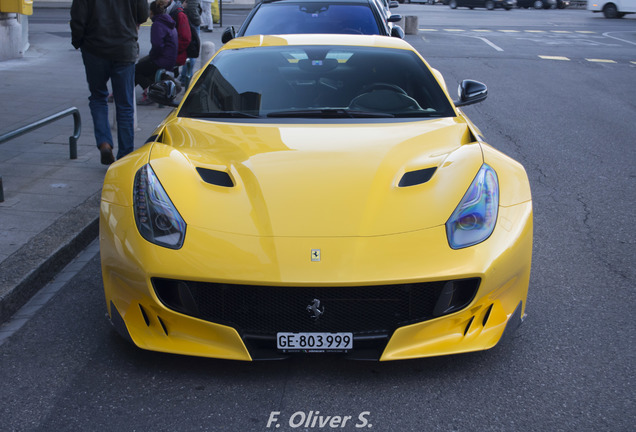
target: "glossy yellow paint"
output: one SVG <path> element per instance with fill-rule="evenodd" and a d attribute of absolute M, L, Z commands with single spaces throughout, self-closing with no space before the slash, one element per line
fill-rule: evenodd
<path fill-rule="evenodd" d="M 164 144 L 148 145 L 114 165 L 107 175 L 100 219 L 102 262 L 107 304 L 112 301 L 124 319 L 137 346 L 160 351 L 243 360 L 249 360 L 249 355 L 238 334 L 232 329 L 181 315 L 165 308 L 156 298 L 149 282 L 150 276 L 179 278 L 213 282 L 251 283 L 278 285 L 350 285 L 428 281 L 478 276 L 483 280 L 478 296 L 470 307 L 458 313 L 396 331 L 381 360 L 391 360 L 485 349 L 494 345 L 502 334 L 507 319 L 520 301 L 525 306 L 530 268 L 532 241 L 532 211 L 528 187 L 523 187 L 525 172 L 493 149 L 484 147 L 488 162 L 506 182 L 501 185 L 502 203 L 513 204 L 500 207 L 498 224 L 492 236 L 484 242 L 471 248 L 453 250 L 448 247 L 444 226 L 440 225 L 407 232 L 388 232 L 381 235 L 315 236 L 276 236 L 269 223 L 266 235 L 217 230 L 211 225 L 189 223 L 183 249 L 176 251 L 155 246 L 140 238 L 134 222 L 130 199 L 132 192 L 130 179 L 158 148 L 159 157 L 186 158 L 175 149 Z M 188 193 L 177 194 L 175 188 L 170 195 L 182 212 L 178 195 L 196 195 L 200 186 L 189 180 L 177 185 Z M 318 263 L 309 261 L 310 249 L 322 249 L 323 260 Z M 478 325 L 490 304 L 494 305 L 487 326 Z M 222 202 L 232 192 L 216 187 Z M 140 311 L 140 304 L 150 317 L 150 325 L 146 325 Z M 160 317 L 169 331 L 166 336 L 156 317 Z M 247 204 L 243 211 L 253 214 L 257 211 Z M 171 183 L 163 174 L 158 174 L 165 186 Z M 465 335 L 467 322 L 474 317 L 474 323 Z M 389 182 L 387 189 L 397 190 L 394 183 Z M 175 175 L 188 176 L 177 168 Z M 454 207 L 459 199 L 455 196 L 450 207 Z M 205 211 L 219 212 L 213 206 Z M 475 144 L 467 144 L 464 148 L 474 148 Z"/>
<path fill-rule="evenodd" d="M 111 303 L 122 317 L 135 344 L 146 349 L 192 355 L 241 360 L 252 360 L 237 331 L 229 327 L 203 321 L 167 309 L 157 298 L 150 283 L 151 276 L 210 282 L 288 286 L 350 286 L 433 281 L 478 277 L 482 279 L 478 293 L 467 308 L 444 317 L 396 329 L 380 360 L 395 360 L 481 350 L 495 345 L 518 304 L 525 310 L 532 254 L 532 202 L 527 176 L 522 166 L 481 141 L 479 130 L 458 110 L 459 117 L 447 119 L 359 122 L 344 124 L 287 124 L 210 121 L 179 118 L 172 113 L 155 131 L 161 141 L 147 144 L 111 166 L 105 178 L 100 214 L 100 243 L 106 303 L 112 315 Z M 500 204 L 497 224 L 490 238 L 477 245 L 455 251 L 449 247 L 444 226 L 484 161 L 496 171 L 500 186 Z M 145 241 L 137 231 L 132 206 L 134 173 L 148 162 L 188 226 L 181 250 L 163 248 Z M 435 176 L 425 184 L 404 188 L 397 185 L 404 172 L 436 166 Z M 236 185 L 228 189 L 202 182 L 196 167 L 226 171 Z M 252 37 L 230 41 L 224 48 L 276 43 L 278 38 Z M 373 43 L 404 46 L 397 38 L 385 38 Z M 321 249 L 322 261 L 311 262 L 310 250 Z M 305 43 L 325 43 L 312 37 Z M 338 43 L 347 43 L 348 37 L 338 37 Z"/>
<path fill-rule="evenodd" d="M 175 205 L 184 214 L 189 225 L 238 234 L 266 236 L 358 236 L 394 234 L 444 224 L 473 179 L 465 173 L 476 174 L 482 162 L 481 150 L 478 144 L 468 145 L 468 130 L 464 123 L 449 119 L 440 121 L 392 123 L 367 125 L 339 125 L 328 127 L 301 125 L 232 125 L 194 120 L 179 120 L 165 127 L 164 144 L 154 144 L 151 156 L 152 166 Z M 416 187 L 398 189 L 397 184 L 405 171 L 436 167 L 438 172 L 430 182 Z M 232 189 L 202 183 L 195 167 L 209 168 L 228 172 L 236 184 Z M 368 136 L 366 140 L 352 140 L 353 136 Z M 394 214 L 401 209 L 409 209 L 398 217 Z"/>

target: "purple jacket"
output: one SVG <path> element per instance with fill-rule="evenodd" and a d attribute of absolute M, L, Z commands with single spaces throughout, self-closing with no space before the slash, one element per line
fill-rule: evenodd
<path fill-rule="evenodd" d="M 152 47 L 149 54 L 150 59 L 159 67 L 171 70 L 175 67 L 178 48 L 178 38 L 175 21 L 169 15 L 164 13 L 153 17 L 153 23 L 151 27 L 151 41 Z"/>

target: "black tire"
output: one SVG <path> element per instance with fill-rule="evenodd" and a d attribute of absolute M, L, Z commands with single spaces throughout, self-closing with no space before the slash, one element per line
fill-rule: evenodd
<path fill-rule="evenodd" d="M 485 6 L 487 10 L 493 10 L 495 7 L 494 1 L 490 0 L 488 0 L 485 2 Z"/>
<path fill-rule="evenodd" d="M 535 9 L 541 9 L 545 6 L 543 6 L 543 2 L 540 0 L 535 0 L 533 3 L 534 10 Z"/>
<path fill-rule="evenodd" d="M 603 15 L 607 18 L 611 19 L 618 18 L 619 14 L 616 5 L 612 4 L 613 3 L 609 3 L 604 6 L 603 11 Z"/>

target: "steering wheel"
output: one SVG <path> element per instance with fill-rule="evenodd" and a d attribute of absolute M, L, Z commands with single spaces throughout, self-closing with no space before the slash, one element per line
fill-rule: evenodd
<path fill-rule="evenodd" d="M 364 87 L 363 90 L 365 92 L 370 92 L 378 90 L 389 90 L 406 95 L 408 95 L 406 91 L 397 85 L 388 83 L 380 82 L 376 82 Z"/>

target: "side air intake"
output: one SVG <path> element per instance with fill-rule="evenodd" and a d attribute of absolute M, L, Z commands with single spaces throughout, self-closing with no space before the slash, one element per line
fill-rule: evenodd
<path fill-rule="evenodd" d="M 433 166 L 432 168 L 428 168 L 407 172 L 403 176 L 400 181 L 397 187 L 407 187 L 422 184 L 427 182 L 431 179 L 437 168 Z"/>
<path fill-rule="evenodd" d="M 227 172 L 197 167 L 196 169 L 199 174 L 203 180 L 207 183 L 219 186 L 226 187 L 233 187 L 234 183 L 231 177 Z"/>

